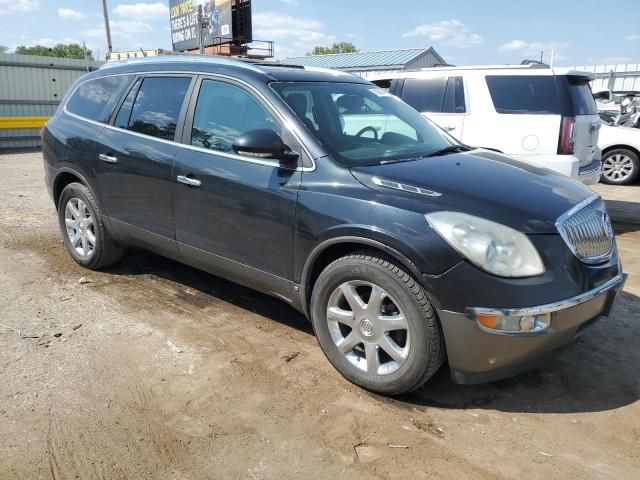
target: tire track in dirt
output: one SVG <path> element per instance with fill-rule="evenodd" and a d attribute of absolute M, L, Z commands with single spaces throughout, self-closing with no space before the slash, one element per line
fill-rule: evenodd
<path fill-rule="evenodd" d="M 47 455 L 51 477 L 55 480 L 65 480 L 70 478 L 89 479 L 102 479 L 106 478 L 103 471 L 97 468 L 95 463 L 89 462 L 82 454 L 86 449 L 88 440 L 78 429 L 65 427 L 56 413 L 51 412 L 49 416 L 49 421 L 47 439 Z"/>

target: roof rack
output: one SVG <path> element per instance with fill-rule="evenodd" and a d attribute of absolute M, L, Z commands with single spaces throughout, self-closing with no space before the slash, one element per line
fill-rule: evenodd
<path fill-rule="evenodd" d="M 255 59 L 249 59 L 239 58 L 236 60 L 249 64 L 262 66 L 269 67 L 292 68 L 299 69 L 303 69 L 306 68 L 302 65 L 298 65 L 282 63 L 278 61 L 259 60 Z"/>
<path fill-rule="evenodd" d="M 231 65 L 262 72 L 256 67 L 249 62 L 238 59 L 230 58 L 225 58 L 214 56 L 192 54 L 194 55 L 172 55 L 137 58 L 106 63 L 99 68 L 102 70 L 126 65 L 149 64 L 184 63 L 198 63 L 214 65 Z"/>

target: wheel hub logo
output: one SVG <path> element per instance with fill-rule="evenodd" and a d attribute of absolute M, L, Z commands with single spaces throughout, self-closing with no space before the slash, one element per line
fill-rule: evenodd
<path fill-rule="evenodd" d="M 366 319 L 362 319 L 359 324 L 362 334 L 368 337 L 373 335 L 374 333 L 374 328 L 373 324 L 370 320 Z"/>

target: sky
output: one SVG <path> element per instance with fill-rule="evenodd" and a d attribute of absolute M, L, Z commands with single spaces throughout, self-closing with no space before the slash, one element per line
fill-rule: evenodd
<path fill-rule="evenodd" d="M 609 14 L 601 1 L 584 0 L 488 1 L 459 0 L 455 1 L 411 0 L 252 0 L 254 39 L 274 40 L 276 58 L 304 55 L 315 46 L 344 41 L 352 42 L 362 51 L 433 47 L 449 63 L 459 65 L 517 63 L 526 58 L 539 59 L 541 50 L 547 62 L 553 49 L 556 64 L 568 66 L 621 63 L 640 63 L 640 22 L 620 20 L 620 12 L 638 12 L 638 0 L 616 0 Z M 107 51 L 101 0 L 0 0 L 0 44 L 12 50 L 19 45 L 52 44 L 84 41 L 99 59 Z M 168 1 L 108 0 L 114 50 L 171 48 Z"/>

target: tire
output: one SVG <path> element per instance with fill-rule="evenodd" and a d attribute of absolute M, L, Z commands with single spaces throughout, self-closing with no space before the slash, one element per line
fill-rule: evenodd
<path fill-rule="evenodd" d="M 627 185 L 633 183 L 637 178 L 640 171 L 640 161 L 637 153 L 627 149 L 619 148 L 608 152 L 603 156 L 602 163 L 602 173 L 601 180 L 603 183 L 615 185 Z"/>
<path fill-rule="evenodd" d="M 118 244 L 104 226 L 103 220 L 92 192 L 85 185 L 78 183 L 71 183 L 65 187 L 60 196 L 58 206 L 58 214 L 59 224 L 65 247 L 73 259 L 83 267 L 94 270 L 105 268 L 119 261 L 124 253 L 124 249 Z"/>
<path fill-rule="evenodd" d="M 345 256 L 334 261 L 321 272 L 313 288 L 310 311 L 314 332 L 323 351 L 330 363 L 349 381 L 373 392 L 390 395 L 397 395 L 410 392 L 420 387 L 436 373 L 445 360 L 445 347 L 438 320 L 423 288 L 410 274 L 390 260 L 380 255 L 363 252 Z"/>

